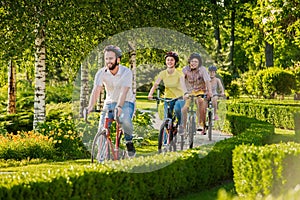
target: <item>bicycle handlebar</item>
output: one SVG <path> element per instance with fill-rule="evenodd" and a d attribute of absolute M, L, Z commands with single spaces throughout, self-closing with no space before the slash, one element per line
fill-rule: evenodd
<path fill-rule="evenodd" d="M 182 95 L 181 97 L 173 98 L 165 98 L 157 97 L 153 97 L 152 100 L 161 101 L 169 102 L 176 101 L 176 100 L 183 99 Z"/>
<path fill-rule="evenodd" d="M 120 117 L 118 115 L 118 110 L 116 107 L 114 110 L 110 109 L 104 109 L 100 112 L 106 112 L 104 113 L 110 112 L 114 112 L 114 119 L 117 123 L 121 124 Z M 88 123 L 89 123 L 88 120 L 88 109 L 85 107 L 83 110 L 83 117 L 85 122 Z"/>

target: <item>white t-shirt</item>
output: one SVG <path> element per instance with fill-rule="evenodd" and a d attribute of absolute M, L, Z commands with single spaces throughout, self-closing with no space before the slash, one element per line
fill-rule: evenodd
<path fill-rule="evenodd" d="M 123 87 L 127 87 L 131 88 L 128 91 L 125 101 L 132 102 L 134 103 L 135 99 L 135 97 L 132 90 L 132 71 L 128 68 L 124 66 L 120 65 L 119 64 L 119 69 L 116 75 L 114 75 L 105 67 L 104 67 L 99 70 L 98 71 L 95 76 L 94 85 L 100 86 L 104 85 L 106 93 L 106 97 L 105 101 L 106 105 L 108 103 L 118 102 L 119 97 L 121 93 L 121 88 Z"/>

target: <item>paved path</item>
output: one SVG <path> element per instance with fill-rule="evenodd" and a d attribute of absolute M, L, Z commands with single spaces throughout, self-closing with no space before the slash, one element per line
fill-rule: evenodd
<path fill-rule="evenodd" d="M 206 135 L 201 135 L 199 130 L 197 133 L 194 137 L 194 147 L 207 144 L 212 144 L 218 141 L 228 138 L 232 137 L 232 135 L 229 135 L 218 130 L 213 130 L 212 136 L 212 140 L 210 141 L 209 141 L 207 133 Z M 159 119 L 158 113 L 156 113 L 153 125 L 155 129 L 159 130 L 160 127 L 162 123 L 162 120 Z M 186 141 L 185 144 L 184 149 L 187 149 L 188 147 L 188 145 Z"/>

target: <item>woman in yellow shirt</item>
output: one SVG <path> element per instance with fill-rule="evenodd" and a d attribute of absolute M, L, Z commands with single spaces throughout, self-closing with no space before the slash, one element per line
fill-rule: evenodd
<path fill-rule="evenodd" d="M 178 54 L 174 52 L 170 51 L 165 56 L 165 58 L 167 69 L 160 72 L 157 78 L 148 95 L 148 99 L 152 99 L 153 97 L 153 93 L 160 83 L 162 80 L 164 83 L 165 89 L 164 98 L 175 98 L 182 97 L 184 93 L 185 89 L 184 77 L 182 72 L 176 69 L 176 65 L 178 64 L 179 60 Z M 172 111 L 174 110 L 177 118 L 178 120 L 179 125 L 182 123 L 181 110 L 185 103 L 186 102 L 182 99 L 183 100 L 178 99 L 180 100 L 175 101 L 170 104 L 170 107 Z M 167 115 L 167 105 L 165 102 L 164 107 L 164 116 L 166 119 Z"/>

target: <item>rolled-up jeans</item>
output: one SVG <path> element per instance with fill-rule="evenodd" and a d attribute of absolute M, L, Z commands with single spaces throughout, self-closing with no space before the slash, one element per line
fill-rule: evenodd
<path fill-rule="evenodd" d="M 120 120 L 121 126 L 123 130 L 125 136 L 125 140 L 128 141 L 132 141 L 133 135 L 133 128 L 132 119 L 134 111 L 134 103 L 125 101 L 123 106 L 122 108 L 122 112 L 120 116 Z M 98 132 L 102 130 L 104 126 L 105 118 L 106 113 L 108 114 L 108 118 L 113 119 L 114 117 L 114 112 L 107 112 L 102 112 L 100 116 Z M 104 111 L 109 110 L 114 110 L 115 108 L 117 103 L 115 102 L 111 103 L 109 103 L 105 104 L 103 109 Z"/>

